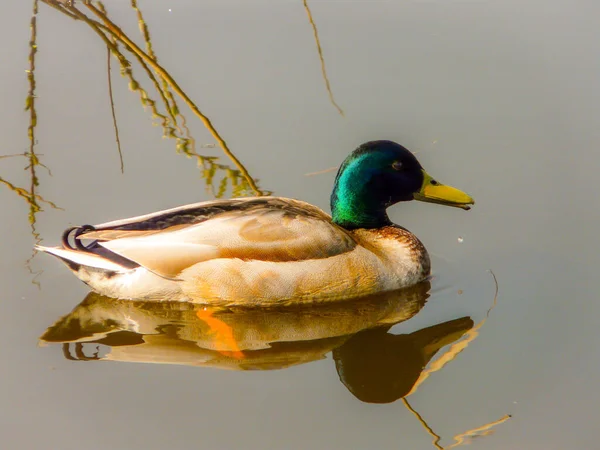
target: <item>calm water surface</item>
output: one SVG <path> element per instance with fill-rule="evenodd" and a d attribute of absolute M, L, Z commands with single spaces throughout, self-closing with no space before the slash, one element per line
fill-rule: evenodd
<path fill-rule="evenodd" d="M 261 189 L 308 201 L 327 210 L 334 171 L 306 176 L 338 165 L 354 147 L 371 139 L 393 139 L 414 150 L 429 173 L 472 194 L 478 203 L 470 212 L 415 202 L 391 208 L 391 219 L 419 235 L 433 256 L 434 279 L 410 291 L 316 310 L 256 312 L 213 312 L 190 306 L 133 304 L 94 296 L 59 263 L 40 254 L 26 267 L 35 240 L 28 223 L 29 204 L 1 185 L 1 303 L 0 436 L 2 449 L 292 449 L 443 448 L 466 442 L 476 449 L 597 449 L 599 347 L 597 282 L 600 199 L 596 186 L 599 161 L 600 6 L 593 2 L 491 0 L 486 2 L 310 2 L 334 99 L 345 114 L 342 118 L 328 96 L 312 27 L 301 1 L 139 1 L 157 60 L 211 121 Z M 39 2 L 35 60 L 36 151 L 53 176 L 37 165 L 38 193 L 65 210 L 47 207 L 37 215 L 36 229 L 46 244 L 55 244 L 66 226 L 111 220 L 212 198 L 252 193 L 243 176 L 178 94 L 174 94 L 199 154 L 220 159 L 186 157 L 175 153 L 191 146 L 179 115 L 179 140 L 163 137 L 162 119 L 140 105 L 140 91 L 119 73 L 119 61 L 112 60 L 112 89 L 125 169 L 121 174 L 108 92 L 106 45 L 91 25 Z M 1 17 L 2 156 L 29 152 L 30 111 L 22 111 L 28 91 L 31 2 L 10 2 Z M 109 17 L 147 53 L 130 2 L 105 2 Z M 0 178 L 29 190 L 31 180 L 26 157 L 0 158 Z M 136 79 L 166 117 L 163 100 L 133 54 L 123 50 Z M 496 294 L 491 269 L 500 284 L 496 307 L 487 315 Z M 78 10 L 99 21 L 92 11 L 77 1 Z"/>

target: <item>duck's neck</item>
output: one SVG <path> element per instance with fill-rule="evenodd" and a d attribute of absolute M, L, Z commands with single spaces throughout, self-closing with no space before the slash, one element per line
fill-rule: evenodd
<path fill-rule="evenodd" d="M 336 208 L 332 209 L 332 219 L 334 223 L 346 229 L 352 230 L 350 229 L 364 228 L 368 229 L 379 228 L 392 224 L 385 211 L 362 211 L 358 210 L 351 204 L 342 204 L 338 203 Z"/>
<path fill-rule="evenodd" d="M 368 228 L 366 229 L 379 228 L 392 224 L 386 212 L 386 205 L 376 199 L 376 195 L 368 188 L 365 178 L 352 176 L 352 174 L 346 171 L 338 174 L 331 198 L 330 204 L 332 213 L 332 219 L 335 224 L 347 229 Z"/>

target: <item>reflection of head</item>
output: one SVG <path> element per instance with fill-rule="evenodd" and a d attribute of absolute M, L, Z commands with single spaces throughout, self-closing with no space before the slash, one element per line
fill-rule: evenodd
<path fill-rule="evenodd" d="M 355 397 L 362 401 L 370 403 L 389 403 L 395 401 L 409 393 L 427 364 L 442 347 L 456 341 L 473 326 L 473 321 L 468 316 L 423 329 L 410 334 L 396 335 L 387 333 L 388 327 L 363 331 L 355 335 L 340 347 L 332 351 L 337 371 L 341 381 Z"/>

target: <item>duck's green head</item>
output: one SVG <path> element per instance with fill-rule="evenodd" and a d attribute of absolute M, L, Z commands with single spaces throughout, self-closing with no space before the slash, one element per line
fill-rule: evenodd
<path fill-rule="evenodd" d="M 390 206 L 402 201 L 418 200 L 462 208 L 468 210 L 475 202 L 469 195 L 455 188 L 439 183 L 426 172 L 413 154 L 401 145 L 391 141 L 372 141 L 359 146 L 342 164 L 337 174 L 331 198 L 332 216 L 334 223 L 349 229 L 362 228 L 377 228 L 391 223 L 385 211 Z"/>

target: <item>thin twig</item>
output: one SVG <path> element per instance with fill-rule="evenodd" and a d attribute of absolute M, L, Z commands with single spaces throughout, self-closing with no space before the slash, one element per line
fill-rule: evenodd
<path fill-rule="evenodd" d="M 338 169 L 338 166 L 334 166 L 323 170 L 307 173 L 306 172 L 305 176 L 312 176 L 319 175 L 327 173 L 334 171 Z"/>
<path fill-rule="evenodd" d="M 326 87 L 329 97 L 331 103 L 338 111 L 341 116 L 345 115 L 341 107 L 335 101 L 326 70 L 324 58 L 320 42 L 316 25 L 312 16 L 311 10 L 308 5 L 308 0 L 303 0 L 304 6 L 310 23 L 312 27 L 314 36 L 321 65 L 321 69 L 323 78 L 325 82 Z"/>
<path fill-rule="evenodd" d="M 115 110 L 113 94 L 112 86 L 111 67 L 111 49 L 107 46 L 107 71 L 108 89 L 112 116 L 115 133 L 116 142 L 120 160 L 121 173 L 124 173 L 124 163 L 122 151 L 120 142 L 119 133 Z"/>
<path fill-rule="evenodd" d="M 164 104 L 165 104 L 165 108 L 171 119 L 173 126 L 169 126 L 169 121 L 167 117 L 161 114 L 160 115 L 154 106 L 153 110 L 154 114 L 162 119 L 162 124 L 165 136 L 175 137 L 175 129 L 180 132 L 177 125 L 177 121 L 171 105 L 165 93 L 161 88 L 155 76 L 143 59 L 125 44 L 125 48 L 134 55 L 154 85 Z M 110 29 L 106 28 L 106 30 L 111 36 L 112 41 L 116 48 L 118 46 L 117 41 L 118 37 Z M 107 17 L 107 12 L 104 4 L 100 1 L 98 1 L 98 8 L 104 17 Z M 136 3 L 134 7 L 135 0 L 132 0 L 132 5 L 138 12 L 138 17 L 141 17 L 141 12 L 137 7 Z M 135 82 L 131 85 L 134 90 L 140 90 L 139 84 Z M 148 41 L 147 45 L 151 49 L 151 45 Z M 145 35 L 149 40 L 149 34 Z M 131 71 L 127 74 L 131 76 Z"/>
<path fill-rule="evenodd" d="M 68 11 L 64 8 L 62 3 L 58 2 L 55 0 L 42 0 L 42 2 L 55 9 L 66 15 L 67 15 L 74 19 L 78 20 L 78 18 L 70 12 Z M 63 5 L 66 6 L 68 5 Z"/>
<path fill-rule="evenodd" d="M 26 152 L 22 153 L 16 154 L 3 155 L 0 155 L 0 159 L 16 157 L 28 157 L 28 153 Z"/>
<path fill-rule="evenodd" d="M 161 76 L 162 86 L 162 90 L 154 74 L 150 71 L 142 58 L 137 54 L 131 50 L 137 58 L 140 63 L 146 70 L 150 79 L 152 80 L 155 85 L 156 90 L 160 93 L 166 108 L 172 120 L 174 126 L 181 133 L 177 123 L 176 116 L 178 113 L 178 109 L 174 99 L 169 89 L 169 87 L 165 79 Z M 158 59 L 153 50 L 148 27 L 143 17 L 141 10 L 138 6 L 136 0 L 131 0 L 131 5 L 138 17 L 138 25 L 146 46 L 146 50 L 149 57 L 158 64 Z"/>
<path fill-rule="evenodd" d="M 189 155 L 195 154 L 195 140 L 191 135 L 185 116 L 181 114 L 175 98 L 170 89 L 166 78 L 160 77 L 162 82 L 163 100 L 167 109 L 170 113 L 174 126 L 180 134 L 186 137 L 180 138 L 182 142 L 177 144 L 177 150 Z M 137 3 L 137 0 L 131 0 L 131 6 L 136 12 L 138 20 L 138 25 L 146 46 L 146 52 L 151 59 L 158 63 L 158 57 L 154 52 L 151 40 L 149 28 Z M 175 117 L 181 118 L 181 126 L 180 126 Z M 157 90 L 161 89 L 155 84 Z"/>
<path fill-rule="evenodd" d="M 164 135 L 170 137 L 176 137 L 174 133 L 176 130 L 168 125 L 169 121 L 167 117 L 159 112 L 156 106 L 156 102 L 150 98 L 146 91 L 142 88 L 137 80 L 133 76 L 130 63 L 119 50 L 117 41 L 118 37 L 114 35 L 110 29 L 104 25 L 91 19 L 73 6 L 68 8 L 78 19 L 83 21 L 89 25 L 101 38 L 110 49 L 115 57 L 118 59 L 121 66 L 121 72 L 130 79 L 130 89 L 139 92 L 143 104 L 150 107 L 154 116 L 160 119 L 163 127 Z M 143 67 L 152 79 L 152 73 L 139 57 Z M 105 32 L 111 36 L 111 40 L 106 36 Z M 157 84 L 154 78 L 155 86 Z"/>
<path fill-rule="evenodd" d="M 131 0 L 131 6 L 136 12 L 138 19 L 138 25 L 141 33 L 146 45 L 146 50 L 149 57 L 157 63 L 158 63 L 158 59 L 153 49 L 149 30 L 141 10 L 137 4 L 137 0 Z M 176 121 L 173 116 L 179 115 L 179 110 L 175 99 L 170 91 L 167 81 L 161 77 L 165 97 L 169 100 L 165 101 L 167 110 L 169 110 L 173 119 L 175 127 L 177 125 Z"/>

